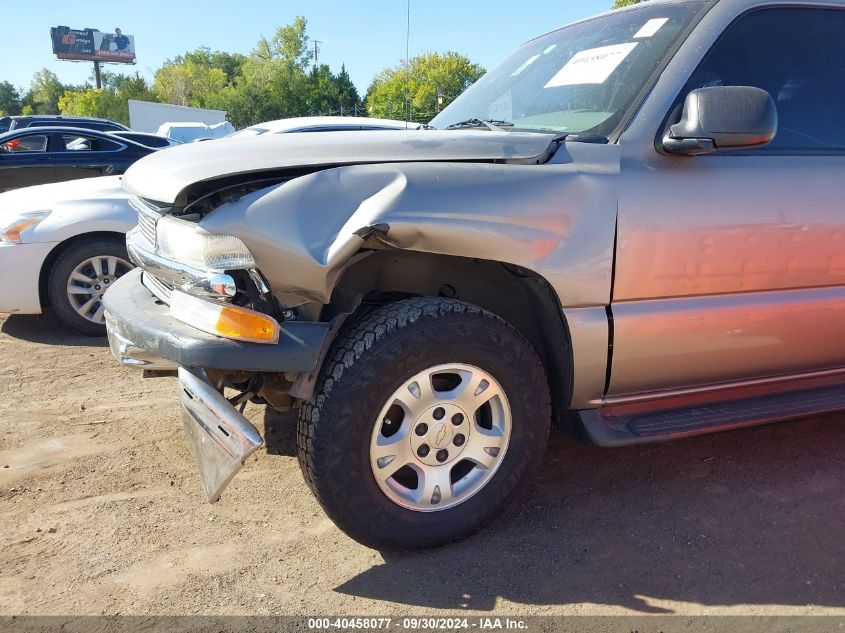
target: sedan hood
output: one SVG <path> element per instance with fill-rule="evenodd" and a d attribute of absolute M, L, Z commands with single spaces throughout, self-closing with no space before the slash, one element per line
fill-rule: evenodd
<path fill-rule="evenodd" d="M 307 133 L 267 134 L 256 137 L 223 139 L 175 147 L 146 157 L 134 164 L 124 176 L 123 186 L 130 193 L 165 204 L 172 204 L 186 187 L 196 183 L 239 175 L 306 167 L 378 163 L 415 162 L 498 162 L 531 163 L 544 162 L 548 157 L 553 134 L 501 132 L 475 130 L 438 131 L 432 130 L 410 131 L 392 131 L 316 132 Z"/>
<path fill-rule="evenodd" d="M 122 176 L 108 176 L 104 177 L 82 179 L 57 183 L 53 183 L 21 188 L 0 194 L 0 220 L 5 216 L 12 217 L 22 212 L 46 210 L 51 210 L 69 203 L 78 204 L 85 201 L 126 198 L 128 194 L 121 187 Z"/>

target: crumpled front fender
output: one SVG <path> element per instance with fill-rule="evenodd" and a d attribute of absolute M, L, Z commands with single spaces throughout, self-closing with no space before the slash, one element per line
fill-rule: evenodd
<path fill-rule="evenodd" d="M 561 149 L 553 162 L 539 166 L 480 163 L 400 163 L 348 166 L 319 171 L 255 193 L 219 207 L 200 222 L 202 230 L 238 236 L 249 248 L 277 296 L 328 303 L 336 280 L 352 257 L 365 245 L 362 229 L 386 224 L 383 240 L 395 248 L 505 262 L 534 271 L 549 282 L 565 307 L 608 305 L 610 298 L 617 201 L 618 147 L 581 144 L 577 149 Z"/>

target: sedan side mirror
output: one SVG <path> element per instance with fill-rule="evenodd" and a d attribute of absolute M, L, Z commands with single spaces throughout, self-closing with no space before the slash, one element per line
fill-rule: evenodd
<path fill-rule="evenodd" d="M 738 149 L 762 146 L 768 143 L 775 137 L 778 127 L 778 117 L 776 105 L 769 93 L 759 88 L 739 86 L 718 86 L 693 90 L 686 98 L 681 119 L 678 123 L 671 126 L 663 140 L 663 149 L 670 154 L 691 156 L 711 153 L 723 149 Z"/>

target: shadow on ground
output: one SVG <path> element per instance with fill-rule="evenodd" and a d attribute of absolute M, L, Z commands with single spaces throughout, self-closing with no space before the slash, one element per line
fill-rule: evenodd
<path fill-rule="evenodd" d="M 704 605 L 817 605 L 845 608 L 845 418 L 832 416 L 658 445 L 625 449 L 602 449 L 581 445 L 554 431 L 541 478 L 517 510 L 475 537 L 448 547 L 416 554 L 385 555 L 385 561 L 335 588 L 344 594 L 419 606 L 452 609 L 493 610 L 498 598 L 531 605 L 561 605 L 579 603 L 620 606 L 644 613 L 671 613 L 653 600 L 689 602 Z"/>
<path fill-rule="evenodd" d="M 41 344 L 52 345 L 89 347 L 106 347 L 108 343 L 106 337 L 94 337 L 83 334 L 69 327 L 59 320 L 52 312 L 49 311 L 42 315 L 23 315 L 13 314 L 8 316 L 2 323 L 0 329 L 3 333 L 15 338 Z"/>
<path fill-rule="evenodd" d="M 297 412 L 293 411 L 284 413 L 274 410 L 268 406 L 265 410 L 264 417 L 264 437 L 267 454 L 293 457 L 297 455 L 296 438 Z"/>

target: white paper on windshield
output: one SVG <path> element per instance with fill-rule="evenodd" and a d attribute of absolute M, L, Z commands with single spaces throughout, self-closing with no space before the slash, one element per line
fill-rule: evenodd
<path fill-rule="evenodd" d="M 668 22 L 668 18 L 657 18 L 648 20 L 645 24 L 634 36 L 635 39 L 649 38 L 653 36 Z"/>
<path fill-rule="evenodd" d="M 633 42 L 623 44 L 606 46 L 582 51 L 575 54 L 560 71 L 551 78 L 544 88 L 550 88 L 569 85 L 592 84 L 600 84 L 605 82 L 614 71 L 636 47 L 639 43 Z"/>

